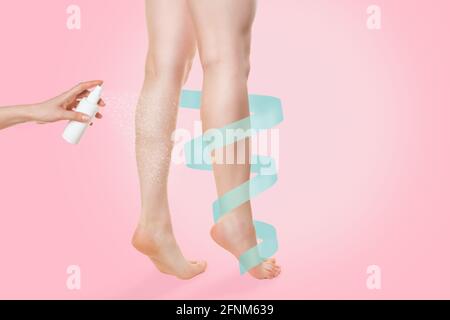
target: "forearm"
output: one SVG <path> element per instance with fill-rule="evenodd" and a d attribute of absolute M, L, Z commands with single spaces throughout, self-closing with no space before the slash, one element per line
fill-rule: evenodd
<path fill-rule="evenodd" d="M 34 113 L 34 109 L 32 105 L 19 105 L 21 106 L 0 107 L 0 130 L 22 123 L 23 123 L 35 120 L 33 114 Z"/>

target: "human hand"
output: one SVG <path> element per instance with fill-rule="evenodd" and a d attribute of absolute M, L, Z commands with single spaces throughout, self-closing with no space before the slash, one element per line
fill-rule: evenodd
<path fill-rule="evenodd" d="M 83 82 L 66 92 L 50 100 L 32 106 L 32 112 L 31 112 L 33 120 L 41 124 L 54 122 L 62 120 L 71 120 L 81 122 L 89 122 L 91 119 L 86 115 L 73 110 L 78 104 L 80 100 L 88 96 L 90 92 L 89 89 L 93 88 L 98 85 L 102 85 L 103 81 L 97 80 L 99 81 L 93 81 Z M 100 99 L 99 104 L 100 108 L 105 106 L 105 102 Z M 101 119 L 103 114 L 97 113 L 95 117 Z"/>

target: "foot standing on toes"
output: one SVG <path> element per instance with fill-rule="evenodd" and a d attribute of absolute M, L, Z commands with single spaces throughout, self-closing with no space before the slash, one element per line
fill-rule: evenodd
<path fill-rule="evenodd" d="M 132 241 L 133 246 L 140 252 L 149 257 L 160 272 L 171 275 L 184 280 L 190 279 L 204 272 L 206 268 L 206 262 L 202 261 L 189 261 L 185 259 L 179 248 L 173 235 L 170 230 L 162 231 L 162 229 L 152 230 L 152 228 L 147 228 L 138 226 L 134 234 Z"/>
<path fill-rule="evenodd" d="M 219 220 L 211 229 L 211 237 L 217 244 L 232 254 L 233 254 L 238 260 L 243 253 L 257 245 L 256 233 L 252 223 L 248 224 L 240 218 L 239 212 L 234 212 L 228 214 Z M 248 271 L 250 275 L 257 279 L 272 279 L 276 277 L 281 273 L 281 269 L 274 258 L 270 258 Z"/>

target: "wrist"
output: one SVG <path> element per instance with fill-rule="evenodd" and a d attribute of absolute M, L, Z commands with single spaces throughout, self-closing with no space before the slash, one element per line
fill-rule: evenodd
<path fill-rule="evenodd" d="M 34 104 L 32 105 L 26 105 L 22 107 L 22 115 L 26 122 L 37 121 L 39 121 L 39 106 L 38 104 Z"/>

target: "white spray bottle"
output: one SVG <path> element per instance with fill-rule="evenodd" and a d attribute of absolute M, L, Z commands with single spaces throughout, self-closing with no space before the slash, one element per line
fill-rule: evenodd
<path fill-rule="evenodd" d="M 76 111 L 85 114 L 92 119 L 98 112 L 99 110 L 98 104 L 101 98 L 102 86 L 97 86 L 89 95 L 87 98 L 83 98 L 78 105 L 75 110 Z M 74 121 L 70 121 L 67 126 L 62 136 L 69 143 L 74 144 L 78 144 L 81 138 L 88 127 L 90 122 L 85 123 Z"/>

